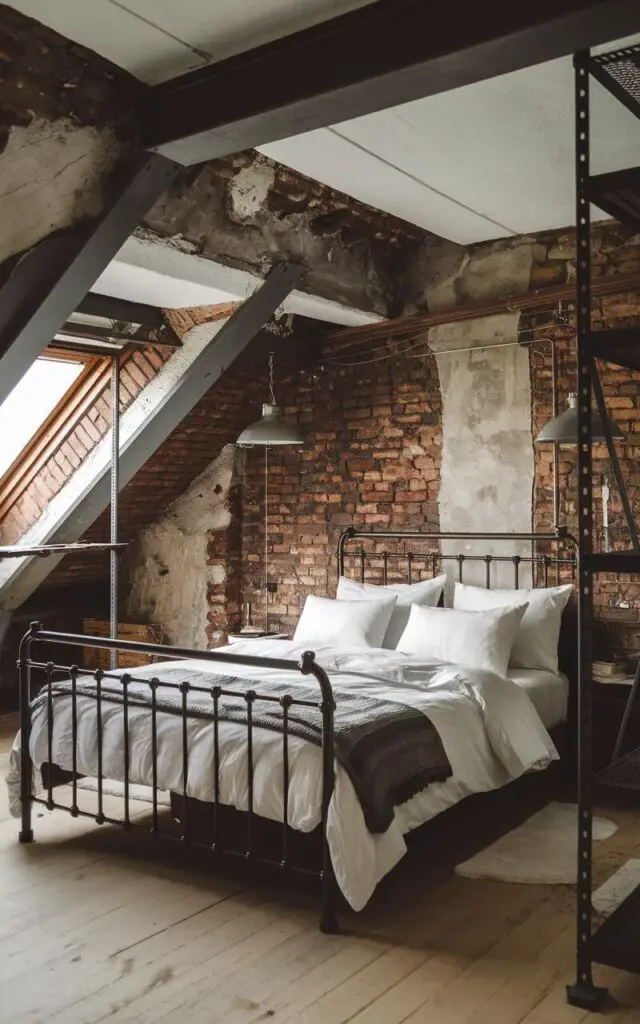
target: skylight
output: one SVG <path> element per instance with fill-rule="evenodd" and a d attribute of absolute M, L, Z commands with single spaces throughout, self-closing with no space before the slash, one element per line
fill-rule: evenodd
<path fill-rule="evenodd" d="M 35 361 L 27 372 L 0 406 L 0 477 L 9 468 L 66 393 L 82 371 L 84 363 L 41 357 Z"/>

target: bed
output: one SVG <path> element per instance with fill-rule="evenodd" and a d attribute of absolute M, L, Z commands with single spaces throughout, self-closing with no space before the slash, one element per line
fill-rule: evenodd
<path fill-rule="evenodd" d="M 364 907 L 378 883 L 405 855 L 407 834 L 469 795 L 497 789 L 527 773 L 543 770 L 559 758 L 552 736 L 566 718 L 570 687 L 566 673 L 514 668 L 502 675 L 458 664 L 443 664 L 398 650 L 316 644 L 313 655 L 300 639 L 248 640 L 209 653 L 48 632 L 34 623 L 20 646 L 21 730 L 12 751 L 8 781 L 12 814 L 22 816 L 21 842 L 33 841 L 31 812 L 34 803 L 130 828 L 142 828 L 161 838 L 319 876 L 322 882 L 321 930 L 335 932 L 338 891 L 355 911 Z M 348 531 L 340 538 L 338 571 L 389 586 L 405 571 L 409 582 L 432 575 L 452 557 L 460 580 L 468 556 L 447 556 L 431 549 L 438 538 L 421 534 L 393 534 L 394 553 L 380 546 L 389 536 Z M 89 670 L 56 662 L 54 653 L 69 644 L 147 652 L 169 660 L 130 672 Z M 510 561 L 516 583 L 523 570 L 547 583 L 550 571 L 565 577 L 575 571 L 570 558 L 482 555 L 486 583 L 497 567 Z M 123 783 L 123 816 L 106 816 L 103 796 L 106 780 Z M 150 820 L 140 822 L 131 815 L 132 786 L 150 786 Z M 81 810 L 77 791 L 83 776 L 96 779 L 97 810 Z M 318 863 L 298 855 L 300 835 L 317 838 Z M 229 807 L 240 817 L 240 842 L 231 843 L 225 830 Z M 169 793 L 178 829 L 163 826 L 162 794 Z M 262 824 L 276 827 L 277 842 L 261 846 Z M 70 785 L 70 803 L 62 804 L 57 786 Z"/>

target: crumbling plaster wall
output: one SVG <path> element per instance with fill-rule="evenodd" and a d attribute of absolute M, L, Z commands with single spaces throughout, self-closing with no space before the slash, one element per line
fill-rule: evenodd
<path fill-rule="evenodd" d="M 0 263 L 26 250 L 48 235 L 68 228 L 84 218 L 96 216 L 102 208 L 104 187 L 117 165 L 137 142 L 138 130 L 132 112 L 137 85 L 126 74 L 90 52 L 10 8 L 0 4 L 0 60 L 3 68 L 0 102 Z"/>
<path fill-rule="evenodd" d="M 166 243 L 228 265 L 262 275 L 277 261 L 286 260 L 300 264 L 308 270 L 305 291 L 366 311 L 387 315 L 393 312 L 399 277 L 425 232 L 397 219 L 373 209 L 290 170 L 251 150 L 183 172 L 143 220 L 142 233 L 164 239 Z"/>
<path fill-rule="evenodd" d="M 442 458 L 439 498 L 440 528 L 444 531 L 483 532 L 531 532 L 533 515 L 534 451 L 531 428 L 532 414 L 529 350 L 518 344 L 519 313 L 508 313 L 441 325 L 429 331 L 429 344 L 436 357 L 442 397 Z M 422 283 L 413 267 L 413 306 L 425 305 L 430 311 L 453 308 L 463 302 L 488 302 L 499 297 L 525 293 L 529 287 L 533 265 L 540 253 L 534 239 L 525 238 L 465 250 L 446 242 L 426 246 L 430 262 L 418 261 L 423 269 Z M 443 553 L 531 555 L 527 543 L 442 541 Z M 493 585 L 513 585 L 512 568 L 495 563 Z M 484 582 L 485 565 L 469 562 L 464 575 L 467 582 Z"/>
<path fill-rule="evenodd" d="M 227 445 L 213 462 L 190 486 L 185 493 L 165 510 L 158 520 L 140 533 L 130 555 L 131 587 L 126 606 L 126 615 L 134 621 L 153 622 L 164 628 L 168 643 L 205 650 L 208 645 L 209 588 L 219 588 L 224 583 L 228 570 L 223 561 L 210 560 L 209 541 L 212 534 L 229 529 L 231 517 L 228 499 L 234 473 L 236 445 Z"/>

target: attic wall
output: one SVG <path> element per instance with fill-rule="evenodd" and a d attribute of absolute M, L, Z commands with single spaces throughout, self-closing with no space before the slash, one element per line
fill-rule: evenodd
<path fill-rule="evenodd" d="M 350 524 L 366 529 L 412 529 L 549 530 L 552 526 L 551 451 L 532 442 L 535 435 L 551 414 L 550 334 L 557 338 L 561 407 L 574 384 L 574 328 L 554 326 L 551 311 L 534 315 L 508 316 L 498 326 L 486 319 L 451 325 L 447 333 L 437 328 L 406 343 L 370 341 L 329 344 L 318 367 L 298 370 L 277 386 L 286 419 L 299 424 L 307 441 L 302 449 L 272 449 L 269 454 L 269 498 L 268 577 L 276 592 L 269 597 L 269 628 L 291 630 L 308 593 L 333 594 L 336 575 L 336 546 L 341 531 Z M 447 293 L 452 303 L 467 301 L 493 280 L 516 295 L 532 288 L 572 279 L 573 238 L 570 233 L 556 233 L 543 239 L 509 242 L 478 248 L 478 260 L 432 268 L 437 287 L 429 286 L 433 302 Z M 264 625 L 264 451 L 254 448 L 238 457 L 238 491 L 242 501 L 240 557 L 237 539 L 230 544 L 231 558 L 242 561 L 241 598 L 236 587 L 220 630 L 212 629 L 212 617 L 218 616 L 225 597 L 208 601 L 211 641 L 239 622 L 241 601 L 252 603 L 256 625 Z M 600 625 L 597 641 L 598 654 L 640 649 L 638 622 L 640 586 L 626 578 L 603 578 L 595 595 Z M 640 374 L 605 366 L 604 388 L 613 413 L 629 439 L 618 449 L 636 510 L 640 496 L 637 460 L 640 453 Z M 605 275 L 640 270 L 640 241 L 612 224 L 596 231 L 596 270 Z M 593 310 L 596 326 L 622 326 L 640 322 L 640 293 L 625 293 L 600 299 Z M 563 449 L 560 462 L 561 517 L 575 527 L 575 451 Z M 613 487 L 610 511 L 612 544 L 625 542 L 619 501 Z M 596 472 L 610 472 L 605 449 L 595 447 Z M 254 403 L 267 385 L 256 375 L 246 395 Z M 445 345 L 459 349 L 445 370 Z M 239 423 L 252 419 L 254 408 L 239 409 Z M 217 403 L 228 403 L 229 396 L 218 390 Z M 518 348 L 517 336 L 536 344 Z M 225 543 L 225 531 L 215 533 L 217 545 Z M 482 388 L 489 378 L 501 387 Z M 482 350 L 477 342 L 502 346 Z M 381 560 L 373 568 L 381 579 Z M 201 575 L 209 571 L 203 558 Z M 482 417 L 482 431 L 473 424 Z"/>
<path fill-rule="evenodd" d="M 2 87 L 0 99 L 0 218 L 3 228 L 0 240 L 0 262 L 27 249 L 49 235 L 99 213 L 103 203 L 103 189 L 114 169 L 137 143 L 138 133 L 131 112 L 135 87 L 133 79 L 95 55 L 5 5 L 0 5 L 0 57 L 2 64 Z"/>

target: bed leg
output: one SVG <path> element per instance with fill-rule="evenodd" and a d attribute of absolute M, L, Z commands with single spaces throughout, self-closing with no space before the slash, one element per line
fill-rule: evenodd
<path fill-rule="evenodd" d="M 20 719 L 21 741 L 20 755 L 21 777 L 20 789 L 21 809 L 21 827 L 18 838 L 20 843 L 26 844 L 34 842 L 34 835 L 32 827 L 32 765 L 30 751 L 31 716 L 30 699 L 30 667 L 22 649 L 18 664 L 20 680 Z"/>
<path fill-rule="evenodd" d="M 333 870 L 329 859 L 329 867 L 323 870 L 322 881 L 322 907 L 319 927 L 321 932 L 325 934 L 335 934 L 339 932 L 339 927 L 337 919 L 337 907 L 338 891 L 337 884 Z"/>

